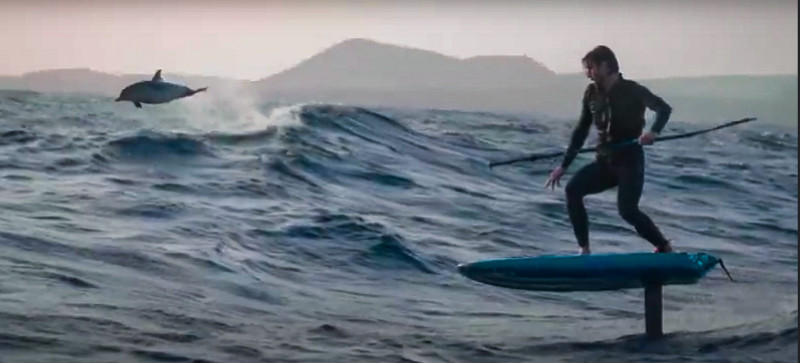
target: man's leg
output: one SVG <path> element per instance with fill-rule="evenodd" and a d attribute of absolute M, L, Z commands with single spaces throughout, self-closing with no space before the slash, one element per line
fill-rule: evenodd
<path fill-rule="evenodd" d="M 573 227 L 574 233 L 580 247 L 585 248 L 589 248 L 588 216 L 584 204 L 584 196 L 592 194 L 596 194 L 611 188 L 617 185 L 617 181 L 614 174 L 605 163 L 596 161 L 581 168 L 570 180 L 565 187 L 567 202 L 567 207 L 570 221 Z"/>
<path fill-rule="evenodd" d="M 625 161 L 613 166 L 616 175 L 619 183 L 618 192 L 618 208 L 620 216 L 627 222 L 633 226 L 638 234 L 662 251 L 667 252 L 672 251 L 669 242 L 648 216 L 639 209 L 638 204 L 642 195 L 644 180 L 644 151 L 640 149 L 633 152 Z"/>

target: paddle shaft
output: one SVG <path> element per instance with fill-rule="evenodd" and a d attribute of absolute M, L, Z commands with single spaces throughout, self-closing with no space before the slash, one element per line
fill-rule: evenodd
<path fill-rule="evenodd" d="M 729 122 L 712 128 L 710 128 L 681 134 L 658 137 L 655 140 L 655 142 L 674 140 L 693 136 L 721 129 L 739 124 L 756 120 L 757 118 L 751 117 Z M 566 151 L 559 151 L 557 152 L 532 154 L 527 156 L 496 162 L 490 162 L 489 167 L 491 167 L 510 164 L 523 161 L 536 161 L 542 159 L 552 158 L 564 155 Z M 608 145 L 607 148 L 612 149 L 616 149 L 639 143 L 637 139 L 633 139 L 615 144 Z M 578 150 L 578 153 L 594 152 L 598 150 L 598 147 L 590 147 Z"/>

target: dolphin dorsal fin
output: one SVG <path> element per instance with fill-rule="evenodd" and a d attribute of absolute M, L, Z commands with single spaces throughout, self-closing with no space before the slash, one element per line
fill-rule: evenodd
<path fill-rule="evenodd" d="M 158 70 L 157 70 L 152 79 L 152 81 L 163 81 L 161 74 L 161 69 L 160 69 Z"/>

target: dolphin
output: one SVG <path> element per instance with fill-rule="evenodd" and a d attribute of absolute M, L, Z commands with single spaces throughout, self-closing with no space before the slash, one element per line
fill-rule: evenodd
<path fill-rule="evenodd" d="M 195 90 L 185 86 L 164 81 L 161 75 L 161 69 L 158 69 L 151 80 L 137 82 L 124 88 L 114 102 L 125 101 L 130 101 L 138 108 L 142 107 L 141 103 L 150 104 L 160 104 L 169 102 L 173 100 L 194 95 L 196 93 L 207 90 L 207 87 L 199 88 Z"/>

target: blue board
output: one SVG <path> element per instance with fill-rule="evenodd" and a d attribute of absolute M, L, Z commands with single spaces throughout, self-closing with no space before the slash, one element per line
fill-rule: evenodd
<path fill-rule="evenodd" d="M 593 291 L 641 288 L 649 284 L 663 285 L 694 284 L 719 263 L 720 259 L 705 253 L 647 253 L 575 255 L 564 255 L 529 257 L 517 257 L 485 260 L 459 265 L 458 270 L 461 274 L 473 280 L 500 287 L 527 290 L 550 291 Z"/>

